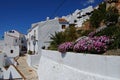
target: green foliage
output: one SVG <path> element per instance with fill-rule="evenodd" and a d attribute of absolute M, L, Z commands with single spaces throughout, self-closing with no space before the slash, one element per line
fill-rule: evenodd
<path fill-rule="evenodd" d="M 75 41 L 78 37 L 77 36 L 76 27 L 75 29 L 74 25 L 70 25 L 64 32 L 60 32 L 56 33 L 55 31 L 55 35 L 52 34 L 50 38 L 52 39 L 50 40 L 52 40 L 50 44 L 49 49 L 56 50 L 57 50 L 57 48 L 60 44 L 65 42 L 68 41 Z"/>
<path fill-rule="evenodd" d="M 28 54 L 32 55 L 32 51 L 30 50 L 29 49 Z"/>
<path fill-rule="evenodd" d="M 108 25 L 115 25 L 118 21 L 119 13 L 118 15 L 118 10 L 114 7 L 109 7 L 106 13 L 105 19 L 105 23 Z"/>
<path fill-rule="evenodd" d="M 88 36 L 89 33 L 93 31 L 94 30 L 84 30 L 86 31 L 81 31 L 81 36 Z"/>
<path fill-rule="evenodd" d="M 74 41 L 78 38 L 77 35 L 76 29 L 74 25 L 70 25 L 65 31 L 64 33 L 66 36 L 66 40 L 64 41 Z"/>
<path fill-rule="evenodd" d="M 94 10 L 93 13 L 90 18 L 90 22 L 93 27 L 98 28 L 100 26 L 101 20 L 102 22 L 105 18 L 106 14 L 106 3 L 103 3 L 99 5 L 99 8 Z"/>
<path fill-rule="evenodd" d="M 111 43 L 110 48 L 111 49 L 116 49 L 120 48 L 120 26 L 110 26 L 108 27 L 96 34 L 96 36 L 99 36 L 104 35 L 109 36 L 114 39 L 113 43 Z"/>
<path fill-rule="evenodd" d="M 52 40 L 50 44 L 50 45 L 49 49 L 56 50 L 58 46 L 59 45 L 64 42 L 66 41 L 65 38 L 66 37 L 64 33 L 62 32 L 57 32 L 59 33 L 55 32 L 54 36 L 52 33 L 50 39 Z"/>
<path fill-rule="evenodd" d="M 93 13 L 90 18 L 90 22 L 92 26 L 93 27 L 97 28 L 100 27 L 100 24 L 103 20 L 106 25 L 115 25 L 118 21 L 119 13 L 118 15 L 118 10 L 114 7 L 109 7 L 107 11 L 106 8 L 106 3 L 104 2 L 105 3 L 101 3 L 99 6 L 99 8 L 94 10 Z"/>

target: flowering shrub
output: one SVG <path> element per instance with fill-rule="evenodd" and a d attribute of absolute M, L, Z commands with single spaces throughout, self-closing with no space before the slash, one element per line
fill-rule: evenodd
<path fill-rule="evenodd" d="M 88 37 L 93 37 L 95 34 L 95 32 L 90 32 L 88 35 Z"/>
<path fill-rule="evenodd" d="M 99 53 L 105 52 L 107 50 L 108 46 L 107 46 L 110 42 L 110 41 L 109 37 L 103 36 L 99 36 L 101 37 L 92 37 L 94 38 L 90 37 L 86 38 L 79 41 L 75 44 L 73 50 L 77 52 L 86 52 Z"/>
<path fill-rule="evenodd" d="M 88 46 L 87 48 L 87 46 L 91 44 L 91 42 L 88 38 L 84 38 L 80 40 L 74 45 L 74 46 L 73 50 L 77 52 L 82 52 L 87 51 Z M 89 40 L 89 41 L 88 42 L 88 40 Z"/>
<path fill-rule="evenodd" d="M 59 52 L 65 53 L 65 52 L 73 50 L 73 42 L 66 42 L 60 45 L 59 46 L 58 48 Z"/>
<path fill-rule="evenodd" d="M 74 46 L 72 42 L 67 42 L 60 45 L 58 49 L 60 52 L 65 52 L 71 50 L 75 51 L 76 52 L 85 52 L 98 53 L 102 53 L 106 51 L 108 47 L 108 45 L 110 42 L 110 38 L 106 36 L 101 36 L 99 37 L 87 37 L 80 40 L 79 40 Z"/>

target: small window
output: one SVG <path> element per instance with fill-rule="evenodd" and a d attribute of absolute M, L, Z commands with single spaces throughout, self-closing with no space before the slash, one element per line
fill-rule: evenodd
<path fill-rule="evenodd" d="M 36 30 L 34 30 L 34 37 L 36 34 Z"/>
<path fill-rule="evenodd" d="M 14 33 L 14 31 L 9 31 L 9 33 Z"/>
<path fill-rule="evenodd" d="M 76 21 L 78 20 L 74 20 L 74 23 L 78 22 Z"/>
<path fill-rule="evenodd" d="M 10 50 L 10 53 L 13 53 L 13 50 Z"/>
<path fill-rule="evenodd" d="M 64 25 L 62 25 L 62 29 L 65 29 L 67 27 Z"/>
<path fill-rule="evenodd" d="M 21 39 L 21 43 L 24 43 L 23 39 L 22 41 Z"/>
<path fill-rule="evenodd" d="M 17 43 L 17 39 L 15 39 L 16 44 Z"/>

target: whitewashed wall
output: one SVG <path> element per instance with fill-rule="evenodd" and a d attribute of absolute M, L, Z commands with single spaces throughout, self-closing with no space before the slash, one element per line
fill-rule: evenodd
<path fill-rule="evenodd" d="M 5 45 L 11 45 L 16 46 L 20 44 L 22 42 L 18 39 L 20 38 L 20 33 L 19 32 L 15 30 L 10 30 L 15 32 L 13 33 L 8 32 L 10 31 L 6 32 L 5 31 L 4 37 Z M 16 41 L 17 39 L 17 43 Z"/>
<path fill-rule="evenodd" d="M 5 35 L 4 42 L 5 40 L 5 45 L 14 45 L 15 38 L 13 37 L 8 36 L 6 32 L 5 34 L 4 37 Z"/>
<path fill-rule="evenodd" d="M 64 16 L 61 18 L 65 18 L 70 24 L 74 24 L 75 23 L 77 25 L 74 27 L 81 27 L 84 22 L 85 21 L 90 18 L 89 17 L 89 16 L 85 14 L 87 13 L 91 13 L 93 11 L 93 7 L 91 6 L 88 7 L 80 10 L 78 9 L 73 13 L 70 15 Z M 81 16 L 81 18 L 77 18 L 80 16 Z M 76 20 L 78 22 L 75 22 Z M 84 16 L 83 17 L 83 15 L 84 15 Z"/>
<path fill-rule="evenodd" d="M 23 79 L 22 75 L 16 70 L 16 68 L 12 65 L 11 64 L 7 70 L 3 67 L 3 69 L 2 67 L 3 73 L 2 72 L 3 79 L 0 80 L 23 80 Z M 12 78 L 12 79 L 9 78 L 13 77 Z"/>
<path fill-rule="evenodd" d="M 0 53 L 0 67 L 3 67 L 4 63 L 4 54 L 2 53 Z"/>
<path fill-rule="evenodd" d="M 9 57 L 14 57 L 19 56 L 19 52 L 20 54 L 19 50 L 20 52 L 19 47 L 20 46 L 11 46 L 7 45 L 6 47 L 5 45 L 3 52 Z M 13 53 L 11 53 L 11 50 L 13 50 Z"/>
<path fill-rule="evenodd" d="M 28 39 L 28 44 L 27 42 L 28 48 L 28 50 L 34 51 L 34 49 L 33 40 L 31 40 L 31 36 L 34 36 L 34 30 L 35 32 L 36 30 L 36 34 L 35 37 L 36 35 L 36 40 L 38 40 L 38 42 L 36 44 L 35 49 L 37 53 L 38 51 L 38 46 L 41 45 L 41 47 L 45 46 L 45 48 L 49 48 L 48 47 L 50 44 L 51 39 L 50 38 L 51 34 L 53 34 L 54 36 L 55 32 L 63 31 L 62 27 L 61 27 L 63 24 L 61 22 L 60 24 L 58 19 L 52 19 L 50 20 L 43 21 L 36 23 L 32 24 L 32 28 L 30 30 L 27 35 Z M 68 26 L 68 23 L 64 23 L 64 26 L 65 25 Z"/>
<path fill-rule="evenodd" d="M 5 43 L 4 45 L 4 40 L 0 40 L 0 51 L 3 51 L 4 47 Z"/>
<path fill-rule="evenodd" d="M 42 55 L 40 61 L 38 70 L 39 80 L 120 80 L 120 57 L 118 56 L 106 56 L 98 55 L 86 54 L 72 53 L 68 52 L 66 55 L 62 55 L 62 57 L 60 52 L 54 51 L 42 50 Z"/>
<path fill-rule="evenodd" d="M 40 39 L 39 37 L 41 44 L 41 46 L 45 46 L 47 48 L 49 45 L 51 40 L 50 37 L 52 33 L 54 36 L 55 32 L 61 31 L 61 26 L 58 21 L 57 19 L 54 19 L 52 20 L 45 21 L 43 25 L 40 25 L 39 23 L 39 32 L 38 30 L 39 34 Z"/>
<path fill-rule="evenodd" d="M 38 34 L 39 36 L 38 31 L 38 27 L 40 26 L 37 26 L 31 30 L 27 35 L 28 40 L 27 45 L 27 50 L 29 50 L 34 51 L 34 47 L 35 47 L 35 52 L 38 53 L 38 44 L 37 41 L 35 46 L 33 44 L 33 39 L 32 41 L 31 36 L 35 36 L 36 38 L 36 40 L 38 40 Z M 36 35 L 34 35 L 34 31 L 36 31 Z"/>
<path fill-rule="evenodd" d="M 40 55 L 27 55 L 27 62 L 30 67 L 35 66 L 33 65 L 38 65 L 40 60 Z"/>

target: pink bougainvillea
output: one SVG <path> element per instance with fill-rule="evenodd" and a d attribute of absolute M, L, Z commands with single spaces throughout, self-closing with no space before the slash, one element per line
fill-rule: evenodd
<path fill-rule="evenodd" d="M 59 44 L 58 50 L 63 53 L 65 53 L 65 52 L 73 50 L 73 42 L 66 42 L 64 43 L 60 45 Z"/>
<path fill-rule="evenodd" d="M 70 50 L 77 52 L 83 52 L 96 53 L 100 53 L 104 52 L 108 49 L 108 45 L 110 42 L 110 38 L 106 36 L 102 36 L 98 37 L 94 36 L 96 37 L 87 37 L 82 39 L 78 41 L 74 44 L 72 43 L 74 42 L 66 42 L 64 43 L 59 46 L 58 50 L 63 53 L 64 51 L 64 53 Z"/>

